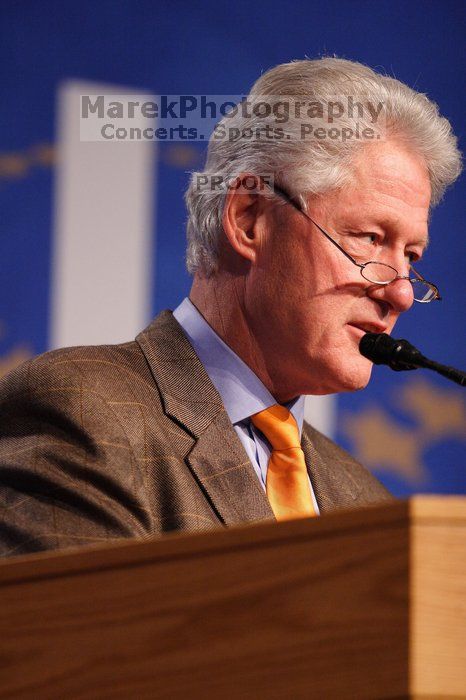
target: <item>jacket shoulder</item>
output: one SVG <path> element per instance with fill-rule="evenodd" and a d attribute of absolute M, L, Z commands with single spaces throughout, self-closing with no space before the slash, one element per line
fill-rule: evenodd
<path fill-rule="evenodd" d="M 136 342 L 118 346 L 93 346 L 69 348 L 46 353 L 23 364 L 0 381 L 0 506 L 3 516 L 0 531 L 0 553 L 11 554 L 102 542 L 119 537 L 142 536 L 151 530 L 150 494 L 145 487 L 146 475 L 146 442 L 148 407 L 157 406 L 157 391 L 150 379 L 149 371 Z"/>
<path fill-rule="evenodd" d="M 147 366 L 138 344 L 134 341 L 117 345 L 83 346 L 63 348 L 46 352 L 23 363 L 3 377 L 0 381 L 0 402 L 22 394 L 36 395 L 47 389 L 91 383 L 96 392 L 101 388 L 108 390 L 108 382 L 128 381 L 136 376 L 141 377 L 148 373 Z"/>

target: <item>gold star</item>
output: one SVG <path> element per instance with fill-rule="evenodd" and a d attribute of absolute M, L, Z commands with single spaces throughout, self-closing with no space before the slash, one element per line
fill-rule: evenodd
<path fill-rule="evenodd" d="M 14 349 L 7 355 L 2 358 L 0 356 L 0 378 L 1 378 L 18 366 L 30 358 L 32 354 L 29 349 L 24 346 L 18 346 Z"/>
<path fill-rule="evenodd" d="M 174 144 L 161 151 L 162 158 L 169 166 L 180 168 L 192 168 L 197 166 L 201 159 L 201 152 L 192 145 L 184 144 Z"/>
<path fill-rule="evenodd" d="M 356 456 L 365 466 L 375 470 L 382 470 L 397 474 L 413 483 L 419 484 L 428 480 L 428 473 L 422 463 L 421 451 L 423 446 L 416 432 L 401 426 L 394 422 L 389 415 L 376 406 L 366 408 L 358 414 L 345 413 L 343 417 L 343 430 L 353 443 Z"/>
<path fill-rule="evenodd" d="M 55 163 L 56 155 L 54 147 L 50 144 L 45 143 L 41 143 L 31 147 L 30 152 L 31 162 L 44 167 L 52 167 Z"/>
<path fill-rule="evenodd" d="M 55 165 L 55 150 L 53 144 L 43 143 L 38 143 L 21 152 L 0 152 L 0 179 L 18 180 L 27 177 L 35 166 L 47 168 Z"/>
<path fill-rule="evenodd" d="M 413 379 L 407 382 L 401 391 L 401 402 L 404 408 L 419 421 L 423 441 L 430 441 L 445 437 L 466 437 L 466 408 L 463 400 L 458 391 L 454 387 L 442 389 L 422 378 Z"/>
<path fill-rule="evenodd" d="M 20 153 L 7 153 L 3 154 L 0 154 L 0 178 L 16 179 L 25 176 L 29 169 L 29 159 Z"/>

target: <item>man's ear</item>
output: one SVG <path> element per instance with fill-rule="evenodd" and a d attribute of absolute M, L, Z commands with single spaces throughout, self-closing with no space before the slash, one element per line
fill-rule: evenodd
<path fill-rule="evenodd" d="M 229 187 L 225 200 L 222 219 L 223 228 L 228 241 L 235 252 L 250 262 L 255 262 L 259 245 L 258 232 L 256 226 L 258 216 L 262 208 L 264 198 L 259 194 L 260 188 L 264 186 L 259 177 L 248 173 L 241 173 Z"/>

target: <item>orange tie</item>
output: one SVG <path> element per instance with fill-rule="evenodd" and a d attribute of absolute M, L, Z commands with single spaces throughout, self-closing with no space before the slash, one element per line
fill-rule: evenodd
<path fill-rule="evenodd" d="M 299 432 L 295 419 L 289 411 L 282 405 L 276 404 L 250 417 L 254 426 L 262 432 L 272 446 L 272 451 L 269 458 L 266 485 L 267 496 L 277 520 L 285 520 L 316 515 L 312 500 L 307 470 L 304 455 L 300 445 Z"/>

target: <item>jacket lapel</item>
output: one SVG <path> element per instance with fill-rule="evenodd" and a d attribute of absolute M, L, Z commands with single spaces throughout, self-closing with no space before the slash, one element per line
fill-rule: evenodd
<path fill-rule="evenodd" d="M 350 464 L 342 461 L 341 454 L 335 446 L 327 441 L 323 442 L 321 435 L 311 427 L 305 424 L 302 434 L 301 446 L 304 452 L 308 471 L 321 514 L 340 508 L 356 507 L 361 488 L 351 476 Z"/>
<path fill-rule="evenodd" d="M 220 518 L 227 525 L 231 525 L 274 517 L 267 499 L 259 483 L 253 468 L 224 408 L 222 401 L 194 350 L 170 311 L 163 311 L 136 339 L 148 362 L 159 390 L 166 415 L 183 427 L 193 437 L 193 446 L 187 458 L 188 465 Z"/>
<path fill-rule="evenodd" d="M 227 413 L 223 410 L 197 440 L 188 458 L 189 463 L 212 503 L 227 525 L 274 518 L 272 510 L 243 447 L 228 417 Z"/>

